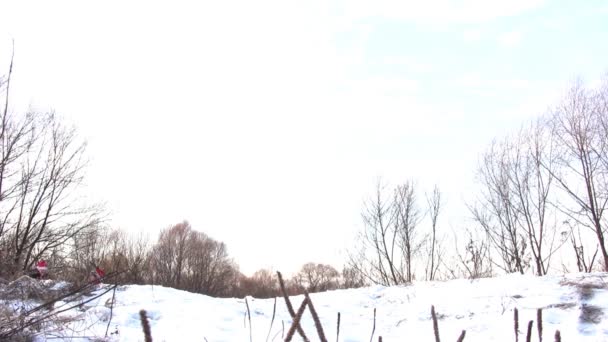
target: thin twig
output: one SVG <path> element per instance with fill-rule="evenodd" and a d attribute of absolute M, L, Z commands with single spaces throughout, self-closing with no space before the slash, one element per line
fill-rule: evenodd
<path fill-rule="evenodd" d="M 460 335 L 457 340 L 457 342 L 462 342 L 464 339 L 466 334 L 466 330 L 462 330 L 461 334 Z"/>
<path fill-rule="evenodd" d="M 339 340 L 340 327 L 340 323 L 341 315 L 339 311 L 337 314 L 337 329 L 336 342 L 340 341 Z"/>
<path fill-rule="evenodd" d="M 528 324 L 527 332 L 526 337 L 526 342 L 531 342 L 532 333 L 533 323 L 535 321 L 531 320 L 530 320 Z"/>
<path fill-rule="evenodd" d="M 275 318 L 276 310 L 276 305 L 277 299 L 275 296 L 274 301 L 272 317 L 271 321 L 270 326 L 266 340 L 266 342 L 268 342 L 268 340 L 270 336 L 273 324 Z"/>
<path fill-rule="evenodd" d="M 9 96 L 10 88 L 10 84 L 13 67 L 14 55 L 14 38 L 12 41 L 12 51 L 9 69 L 6 81 L 6 97 L 3 116 L 2 121 L 3 119 L 2 126 L 2 136 L 4 136 L 4 132 L 6 124 L 8 109 Z"/>
<path fill-rule="evenodd" d="M 111 301 L 110 312 L 110 316 L 108 320 L 108 323 L 106 328 L 105 337 L 109 336 L 108 335 L 109 326 L 110 326 L 113 316 L 113 309 L 115 301 L 116 288 L 118 287 L 117 281 L 114 286 L 113 293 Z"/>
<path fill-rule="evenodd" d="M 246 307 L 247 311 L 247 315 L 249 324 L 250 336 L 250 342 L 252 342 L 252 329 L 251 322 L 250 309 L 249 307 L 247 298 L 245 298 Z"/>
<path fill-rule="evenodd" d="M 519 330 L 519 325 L 518 310 L 516 307 L 514 310 L 514 326 L 515 338 L 515 342 L 518 342 Z"/>
<path fill-rule="evenodd" d="M 373 326 L 371 335 L 370 340 L 370 342 L 374 341 L 373 340 L 373 337 L 375 332 L 376 322 L 376 308 L 374 308 L 373 313 Z"/>
<path fill-rule="evenodd" d="M 540 308 L 538 309 L 537 310 L 537 326 L 538 336 L 539 342 L 542 342 L 542 327 L 543 329 L 542 322 L 542 309 Z"/>
<path fill-rule="evenodd" d="M 0 335 L 0 340 L 10 337 L 30 326 L 40 323 L 54 316 L 59 314 L 70 310 L 92 301 L 104 295 L 113 289 L 112 286 L 102 293 L 91 298 L 86 301 L 73 305 L 61 310 L 54 310 L 45 315 L 43 315 L 33 318 L 26 322 L 18 325 L 18 327 L 9 330 L 1 334 Z M 7 322 L 11 325 L 15 320 Z M 20 320 L 23 317 L 18 317 L 16 320 Z"/>

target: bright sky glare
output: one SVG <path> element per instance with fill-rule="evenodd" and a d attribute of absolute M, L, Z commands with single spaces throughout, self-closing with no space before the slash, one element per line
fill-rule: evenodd
<path fill-rule="evenodd" d="M 351 0 L 167 1 L 106 1 L 98 3 L 79 1 L 0 1 L 0 75 L 7 71 L 12 38 L 15 42 L 14 107 L 21 108 L 53 109 L 76 125 L 89 143 L 90 168 L 87 186 L 97 199 L 106 201 L 112 213 L 112 226 L 153 232 L 186 219 L 196 228 L 225 243 L 245 274 L 264 267 L 291 272 L 308 260 L 342 266 L 345 251 L 362 225 L 360 215 L 363 201 L 373 190 L 379 177 L 392 184 L 415 179 L 422 195 L 437 183 L 446 197 L 446 212 L 441 221 L 445 230 L 456 229 L 468 218 L 462 202 L 471 195 L 477 157 L 493 138 L 510 131 L 545 110 L 575 76 L 592 83 L 608 70 L 608 5 L 605 1 L 482 0 L 376 1 Z"/>

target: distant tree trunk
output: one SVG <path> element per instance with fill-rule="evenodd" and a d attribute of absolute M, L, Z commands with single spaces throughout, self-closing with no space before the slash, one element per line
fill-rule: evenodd
<path fill-rule="evenodd" d="M 429 258 L 427 261 L 427 280 L 434 280 L 440 264 L 442 255 L 439 244 L 437 234 L 437 223 L 442 207 L 441 193 L 436 185 L 430 197 L 427 198 L 428 208 L 431 221 L 431 231 L 429 245 L 430 253 Z"/>
<path fill-rule="evenodd" d="M 416 203 L 416 195 L 413 182 L 407 182 L 396 188 L 394 205 L 395 215 L 395 231 L 399 234 L 400 240 L 400 248 L 401 248 L 405 265 L 405 282 L 411 283 L 413 279 L 413 262 L 414 256 L 419 250 L 422 244 L 417 238 L 417 226 L 421 219 L 421 215 Z"/>

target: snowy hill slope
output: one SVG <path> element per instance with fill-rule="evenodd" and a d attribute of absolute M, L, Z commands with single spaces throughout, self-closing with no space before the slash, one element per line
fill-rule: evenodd
<path fill-rule="evenodd" d="M 552 342 L 556 328 L 561 331 L 562 341 L 608 341 L 608 273 L 596 273 L 542 277 L 512 275 L 488 279 L 439 282 L 419 282 L 411 286 L 384 287 L 378 286 L 311 294 L 314 305 L 321 319 L 328 341 L 335 341 L 337 313 L 341 313 L 340 341 L 369 341 L 372 333 L 374 307 L 377 311 L 374 341 L 381 335 L 384 341 L 434 341 L 430 309 L 433 304 L 438 314 L 440 335 L 443 341 L 456 341 L 462 330 L 466 330 L 465 341 L 514 341 L 513 310 L 519 308 L 520 341 L 524 341 L 528 320 L 536 320 L 536 309 L 543 308 L 543 340 Z M 113 333 L 111 341 L 143 341 L 139 310 L 147 310 L 154 341 L 249 341 L 250 331 L 245 318 L 247 310 L 244 299 L 219 299 L 158 286 L 126 286 L 116 292 L 116 300 L 109 329 Z M 75 331 L 74 335 L 104 336 L 111 310 L 104 305 L 113 296 L 110 292 L 80 309 L 63 314 L 79 317 L 80 321 L 70 327 Z M 273 313 L 273 299 L 248 299 L 251 315 L 251 329 L 253 341 L 266 341 Z M 283 300 L 278 298 L 276 316 L 268 341 L 281 341 L 281 335 L 288 330 L 291 320 Z M 318 339 L 310 313 L 306 311 L 301 326 L 313 342 Z M 296 310 L 305 297 L 297 296 L 290 298 Z M 535 324 L 533 341 L 537 341 Z M 297 333 L 294 340 L 301 340 Z"/>

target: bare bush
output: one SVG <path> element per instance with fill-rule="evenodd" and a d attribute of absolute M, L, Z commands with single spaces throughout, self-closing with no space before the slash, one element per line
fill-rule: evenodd
<path fill-rule="evenodd" d="M 265 269 L 260 269 L 254 273 L 251 277 L 240 275 L 238 289 L 235 294 L 239 297 L 252 296 L 256 298 L 270 298 L 280 296 L 281 293 L 279 287 L 276 277 L 272 271 Z"/>
<path fill-rule="evenodd" d="M 393 190 L 392 196 L 387 197 L 383 186 L 378 184 L 374 198 L 366 203 L 363 215 L 364 229 L 360 236 L 361 245 L 359 250 L 351 251 L 349 258 L 349 266 L 372 283 L 386 285 L 392 285 L 408 283 L 414 280 L 414 259 L 422 250 L 426 237 L 420 234 L 418 228 L 422 215 L 418 207 L 414 182 L 406 182 Z"/>
<path fill-rule="evenodd" d="M 152 269 L 154 280 L 162 285 L 215 296 L 228 296 L 234 291 L 234 285 L 238 277 L 238 269 L 236 265 L 228 256 L 226 245 L 211 238 L 201 232 L 194 231 L 188 222 L 185 221 L 162 231 L 157 242 L 151 249 L 150 265 Z"/>
<path fill-rule="evenodd" d="M 345 289 L 354 288 L 358 288 L 367 285 L 364 275 L 359 272 L 356 268 L 346 265 L 342 269 L 341 277 L 340 288 Z"/>
<path fill-rule="evenodd" d="M 301 268 L 299 272 L 294 277 L 294 281 L 301 287 L 310 293 L 337 289 L 339 286 L 339 273 L 334 267 L 324 264 L 306 263 Z"/>

